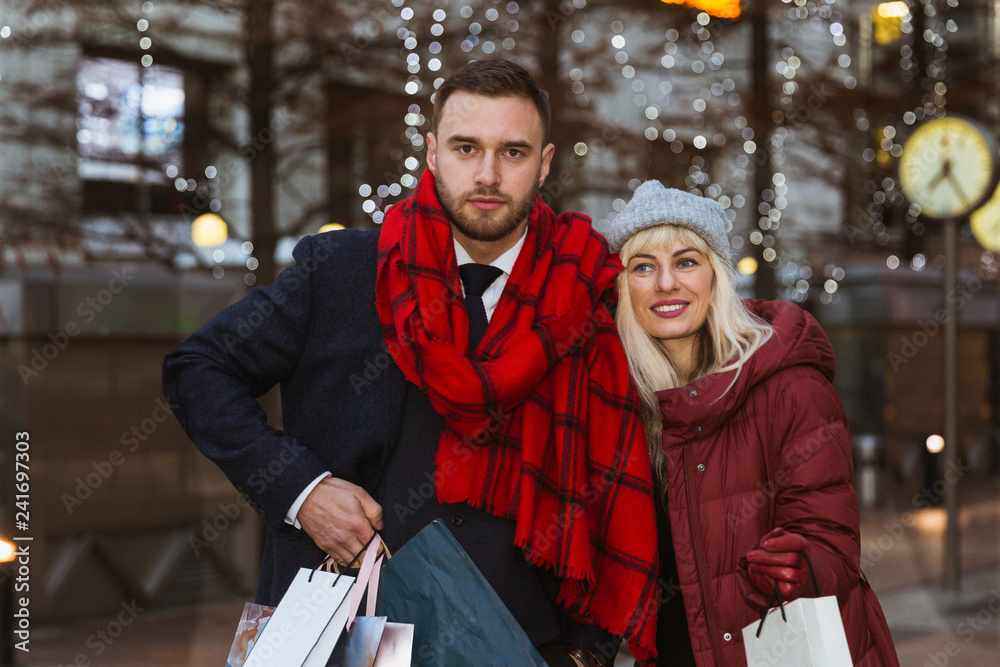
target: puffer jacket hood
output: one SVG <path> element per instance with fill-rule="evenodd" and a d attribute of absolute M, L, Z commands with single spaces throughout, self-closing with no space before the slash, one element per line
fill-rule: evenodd
<path fill-rule="evenodd" d="M 825 333 L 814 317 L 795 305 L 786 302 L 755 299 L 743 301 L 750 311 L 771 324 L 774 335 L 744 364 L 734 382 L 732 373 L 710 375 L 697 380 L 682 391 L 675 389 L 658 392 L 665 431 L 677 429 L 682 436 L 687 425 L 696 423 L 704 429 L 716 427 L 729 421 L 745 403 L 748 395 L 756 386 L 768 380 L 782 370 L 800 366 L 815 368 L 831 384 L 835 374 L 835 361 L 832 347 Z M 695 402 L 687 401 L 691 389 L 696 390 L 702 399 Z"/>

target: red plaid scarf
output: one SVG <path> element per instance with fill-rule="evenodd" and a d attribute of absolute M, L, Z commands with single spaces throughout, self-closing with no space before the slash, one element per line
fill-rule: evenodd
<path fill-rule="evenodd" d="M 467 353 L 468 325 L 449 220 L 436 197 L 433 174 L 425 173 L 412 197 L 390 208 L 379 236 L 377 306 L 387 347 L 408 380 L 424 391 L 447 423 L 438 448 L 437 468 L 459 474 L 439 475 L 438 496 L 442 503 L 463 502 L 516 522 L 515 542 L 533 563 L 553 569 L 561 579 L 559 599 L 569 609 L 628 639 L 637 658 L 654 653 L 658 567 L 652 478 L 636 393 L 613 321 L 600 300 L 622 267 L 585 216 L 569 213 L 557 216 L 539 197 L 530 215 L 525 242 L 482 342 L 473 353 Z"/>

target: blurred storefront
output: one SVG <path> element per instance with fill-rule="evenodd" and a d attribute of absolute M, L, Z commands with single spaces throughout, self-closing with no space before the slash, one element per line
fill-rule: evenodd
<path fill-rule="evenodd" d="M 8 269 L 0 278 L 0 379 L 3 389 L 0 405 L 0 437 L 11 443 L 15 432 L 29 432 L 31 447 L 32 618 L 38 623 L 112 613 L 131 600 L 143 608 L 250 594 L 255 587 L 262 527 L 256 515 L 238 497 L 230 484 L 186 439 L 160 392 L 160 366 L 164 355 L 183 335 L 243 293 L 240 278 L 218 280 L 202 275 L 179 275 L 145 264 L 63 267 L 58 274 L 48 268 Z"/>
<path fill-rule="evenodd" d="M 907 506 L 915 494 L 945 471 L 928 472 L 927 467 L 940 465 L 927 449 L 928 436 L 942 435 L 944 413 L 942 388 L 944 363 L 943 339 L 945 295 L 943 291 L 941 271 L 932 267 L 918 272 L 908 267 L 864 266 L 847 267 L 845 279 L 838 285 L 836 302 L 815 310 L 834 346 L 837 360 L 837 378 L 835 384 L 843 400 L 855 437 L 874 436 L 880 441 L 881 483 L 888 492 L 881 495 L 892 505 Z M 959 442 L 961 464 L 975 477 L 1000 472 L 1000 419 L 998 397 L 1000 390 L 1000 293 L 996 280 L 983 280 L 977 272 L 962 271 L 954 298 L 958 314 Z"/>

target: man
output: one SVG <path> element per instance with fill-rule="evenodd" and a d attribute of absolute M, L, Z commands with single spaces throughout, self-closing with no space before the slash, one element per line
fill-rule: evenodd
<path fill-rule="evenodd" d="M 553 157 L 548 98 L 524 69 L 505 60 L 470 62 L 437 90 L 425 172 L 411 198 L 392 206 L 380 231 L 341 231 L 302 239 L 295 251 L 296 265 L 282 273 L 272 287 L 256 289 L 187 339 L 164 362 L 164 388 L 185 431 L 259 511 L 269 525 L 257 601 L 275 605 L 300 567 L 315 567 L 325 553 L 349 565 L 376 529 L 390 547 L 398 548 L 432 520 L 444 521 L 550 664 L 611 664 L 621 634 L 639 655 L 648 654 L 654 640 L 656 594 L 655 523 L 648 458 L 627 365 L 602 297 L 620 267 L 584 216 L 555 214 L 537 197 Z M 271 430 L 255 398 L 281 382 L 284 431 Z"/>

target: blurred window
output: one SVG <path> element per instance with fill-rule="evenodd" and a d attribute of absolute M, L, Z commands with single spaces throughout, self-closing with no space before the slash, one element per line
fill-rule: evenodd
<path fill-rule="evenodd" d="M 79 173 L 84 180 L 137 182 L 142 178 L 149 183 L 165 183 L 172 180 L 168 174 L 183 173 L 182 156 L 185 102 L 184 73 L 180 69 L 159 65 L 144 67 L 138 62 L 102 57 L 83 57 L 80 62 L 77 76 Z"/>

